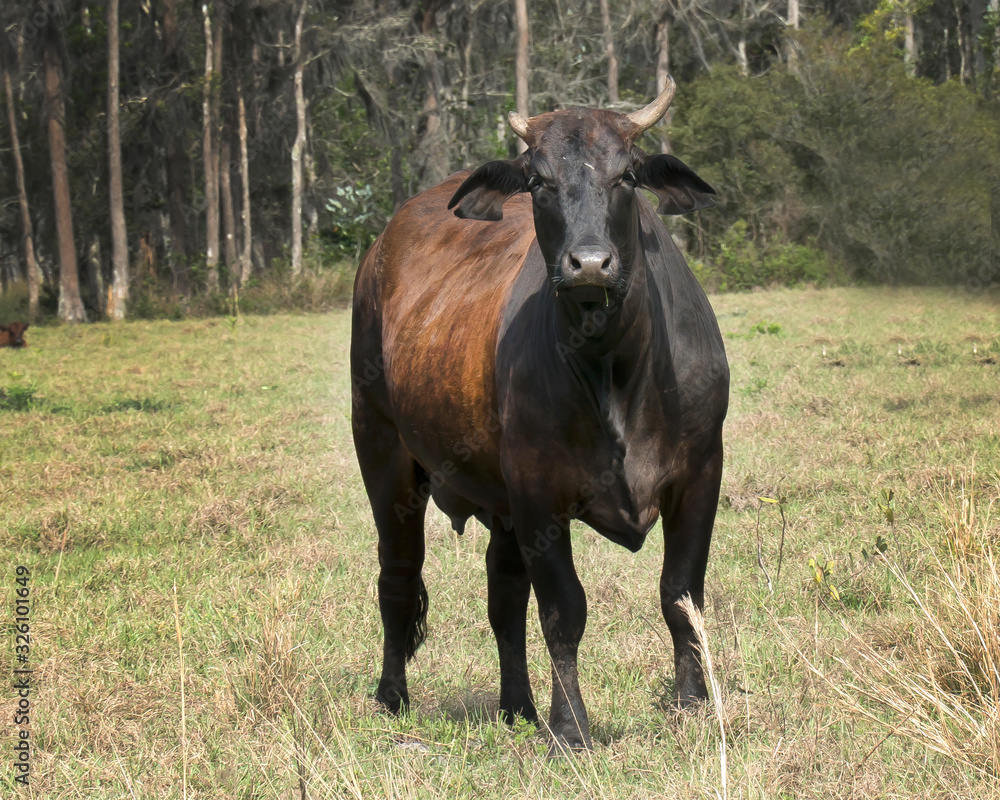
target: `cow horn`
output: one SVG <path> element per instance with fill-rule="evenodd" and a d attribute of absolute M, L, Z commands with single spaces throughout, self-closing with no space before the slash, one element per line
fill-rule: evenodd
<path fill-rule="evenodd" d="M 516 111 L 511 111 L 508 115 L 508 126 L 522 139 L 527 141 L 529 126 L 528 121 Z"/>
<path fill-rule="evenodd" d="M 641 109 L 627 115 L 628 120 L 636 127 L 636 135 L 640 134 L 653 126 L 663 117 L 670 105 L 676 90 L 676 84 L 672 76 L 668 75 L 665 88 L 653 102 Z"/>

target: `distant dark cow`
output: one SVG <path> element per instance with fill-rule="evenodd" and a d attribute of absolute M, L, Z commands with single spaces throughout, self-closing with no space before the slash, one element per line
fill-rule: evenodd
<path fill-rule="evenodd" d="M 17 348 L 28 347 L 27 343 L 24 339 L 24 333 L 29 327 L 29 323 L 14 322 L 5 326 L 0 324 L 0 347 L 8 347 Z"/>
<path fill-rule="evenodd" d="M 431 496 L 460 534 L 471 515 L 488 527 L 488 616 L 499 647 L 501 715 L 537 720 L 526 662 L 526 607 L 533 588 L 554 672 L 550 727 L 560 746 L 590 747 L 589 721 L 578 684 L 577 657 L 588 606 L 572 560 L 570 521 L 578 518 L 615 543 L 637 552 L 661 514 L 666 547 L 659 596 L 675 649 L 676 697 L 683 706 L 707 697 L 692 626 L 676 602 L 688 593 L 701 608 L 705 570 L 718 499 L 723 458 L 722 427 L 728 404 L 729 371 L 717 322 L 701 288 L 640 188 L 656 193 L 661 214 L 679 214 L 711 207 L 714 190 L 673 155 L 646 155 L 632 143 L 667 110 L 675 89 L 672 82 L 651 105 L 628 116 L 607 110 L 569 109 L 526 119 L 512 112 L 508 123 L 529 147 L 518 159 L 487 163 L 472 173 L 460 173 L 406 202 L 364 257 L 355 284 L 351 357 L 354 442 L 378 533 L 379 603 L 384 630 L 383 669 L 375 698 L 395 713 L 409 702 L 404 666 L 424 639 L 427 595 L 422 578 L 425 505 Z"/>

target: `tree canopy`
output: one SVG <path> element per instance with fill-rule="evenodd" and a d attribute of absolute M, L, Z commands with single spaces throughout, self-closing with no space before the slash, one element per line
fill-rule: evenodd
<path fill-rule="evenodd" d="M 475 0 L 206 0 L 202 5 L 124 0 L 6 0 L 0 13 L 0 63 L 9 86 L 0 125 L 0 320 L 25 310 L 36 258 L 43 311 L 64 308 L 67 270 L 77 270 L 82 302 L 90 319 L 109 313 L 116 236 L 127 248 L 130 315 L 184 313 L 196 307 L 226 308 L 226 297 L 260 283 L 288 288 L 322 270 L 352 264 L 403 200 L 454 171 L 517 152 L 503 120 L 515 104 L 516 4 Z M 680 85 L 671 118 L 640 143 L 649 151 L 669 147 L 719 190 L 720 208 L 670 223 L 701 278 L 715 288 L 732 289 L 772 283 L 843 281 L 996 284 L 998 280 L 992 192 L 1000 182 L 997 82 L 1000 15 L 995 0 L 830 0 L 801 8 L 797 0 L 528 0 L 529 110 L 531 114 L 573 105 L 638 108 L 656 94 L 658 71 L 670 70 Z M 64 138 L 63 165 L 51 136 Z M 108 19 L 117 19 L 117 39 L 109 36 Z"/>

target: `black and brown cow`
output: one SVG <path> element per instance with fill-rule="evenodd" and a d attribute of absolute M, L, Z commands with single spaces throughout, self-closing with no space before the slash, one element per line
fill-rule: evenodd
<path fill-rule="evenodd" d="M 691 624 L 676 602 L 688 594 L 700 608 L 709 547 L 718 500 L 723 457 L 722 429 L 728 402 L 729 371 L 720 332 L 709 302 L 641 188 L 657 194 L 660 214 L 681 214 L 712 206 L 714 190 L 674 156 L 644 154 L 633 141 L 663 116 L 674 94 L 673 80 L 649 107 L 628 115 L 606 110 L 573 109 L 508 120 L 529 149 L 515 160 L 490 162 L 471 173 L 460 173 L 407 201 L 364 257 L 354 286 L 352 352 L 354 441 L 378 533 L 379 602 L 384 631 L 383 667 L 376 698 L 394 712 L 409 702 L 404 665 L 424 639 L 427 595 L 422 578 L 425 503 L 431 496 L 460 533 L 471 515 L 488 527 L 488 616 L 499 646 L 501 714 L 537 718 L 526 663 L 526 607 L 533 588 L 554 672 L 550 727 L 561 746 L 590 747 L 589 724 L 577 676 L 577 653 L 587 618 L 586 597 L 573 563 L 569 521 L 577 519 L 634 552 L 661 516 L 666 550 L 659 590 L 662 610 L 674 642 L 677 698 L 683 705 L 707 696 Z"/>
<path fill-rule="evenodd" d="M 0 325 L 0 347 L 24 348 L 28 346 L 24 338 L 24 333 L 29 327 L 29 323 L 17 322 L 13 322 L 6 325 Z"/>

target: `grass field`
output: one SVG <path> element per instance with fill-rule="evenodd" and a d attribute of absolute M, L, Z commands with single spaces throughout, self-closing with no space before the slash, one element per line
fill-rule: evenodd
<path fill-rule="evenodd" d="M 722 707 L 680 714 L 668 707 L 673 656 L 656 596 L 662 544 L 658 529 L 636 556 L 580 528 L 575 555 L 591 608 L 581 654 L 581 682 L 593 725 L 594 754 L 549 760 L 545 730 L 496 723 L 498 669 L 486 613 L 485 530 L 473 523 L 459 539 L 437 510 L 429 514 L 425 576 L 430 594 L 429 639 L 409 670 L 413 712 L 399 720 L 380 715 L 371 700 L 381 656 L 374 531 L 350 441 L 349 313 L 31 329 L 28 351 L 0 350 L 0 522 L 5 663 L 13 664 L 15 567 L 31 570 L 31 785 L 21 797 L 58 798 L 294 798 L 307 797 L 494 798 L 892 798 L 1000 797 L 1000 576 L 1000 306 L 986 298 L 935 291 L 778 291 L 713 297 L 734 372 L 723 491 L 709 570 L 705 621 Z M 550 670 L 536 619 L 531 616 L 529 660 L 541 713 L 547 714 Z M 0 777 L 12 779 L 15 698 L 9 687 L 0 692 Z"/>

